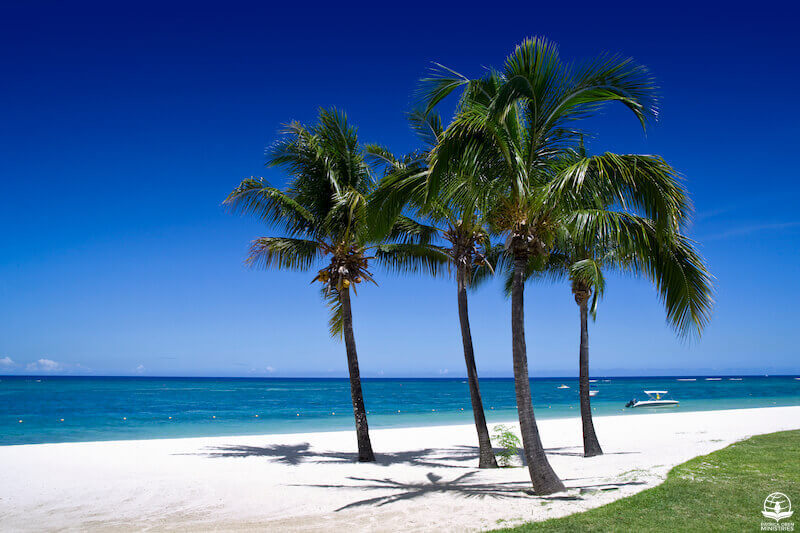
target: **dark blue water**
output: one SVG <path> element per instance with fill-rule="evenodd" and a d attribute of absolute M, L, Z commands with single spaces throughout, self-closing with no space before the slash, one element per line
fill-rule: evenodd
<path fill-rule="evenodd" d="M 0 445 L 79 441 L 301 432 L 352 429 L 353 423 L 348 380 L 340 379 L 123 378 L 93 377 L 0 377 Z M 599 378 L 591 387 L 600 391 L 591 401 L 596 413 L 634 415 L 650 410 L 624 408 L 625 403 L 646 389 L 667 389 L 681 405 L 667 412 L 800 405 L 800 381 L 792 377 L 745 377 L 736 381 L 725 377 L 718 381 L 706 381 L 702 376 L 693 381 L 650 377 L 646 378 Z M 463 423 L 472 423 L 468 387 L 464 379 L 367 379 L 362 382 L 372 428 Z M 534 404 L 537 418 L 579 416 L 576 379 L 532 379 Z M 489 423 L 516 419 L 513 379 L 482 379 L 481 389 Z M 569 389 L 557 389 L 563 383 Z"/>

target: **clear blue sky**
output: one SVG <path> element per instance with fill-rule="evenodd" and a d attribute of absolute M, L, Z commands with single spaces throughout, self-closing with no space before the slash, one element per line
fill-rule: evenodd
<path fill-rule="evenodd" d="M 547 2 L 486 5 L 474 11 L 465 5 L 350 3 L 221 3 L 33 1 L 0 3 L 0 373 L 286 376 L 346 376 L 344 347 L 327 336 L 327 313 L 308 274 L 248 271 L 241 263 L 250 240 L 271 230 L 223 211 L 220 202 L 242 177 L 260 174 L 281 185 L 283 176 L 263 169 L 263 152 L 283 121 L 313 121 L 318 107 L 335 105 L 347 111 L 365 142 L 380 142 L 401 153 L 416 146 L 403 118 L 418 79 L 435 60 L 471 76 L 481 74 L 481 66 L 498 65 L 524 36 L 542 34 L 560 43 L 562 56 L 579 60 L 603 51 L 622 52 L 651 67 L 663 90 L 662 120 L 644 136 L 631 116 L 612 108 L 593 124 L 592 150 L 659 153 L 685 174 L 698 211 L 692 231 L 717 278 L 717 305 L 713 321 L 700 342 L 681 344 L 666 325 L 654 291 L 646 282 L 612 278 L 590 337 L 594 374 L 691 373 L 798 373 L 797 313 L 800 222 L 797 152 L 800 116 L 795 100 L 800 74 L 794 13 L 766 4 L 717 9 L 661 3 L 582 5 Z M 365 288 L 354 302 L 355 326 L 363 376 L 459 376 L 464 374 L 453 282 L 399 277 L 377 272 L 381 288 Z M 567 285 L 531 286 L 526 295 L 529 356 L 533 375 L 573 375 L 577 368 L 578 312 Z M 509 305 L 495 285 L 475 292 L 470 301 L 479 372 L 485 376 L 511 376 Z"/>

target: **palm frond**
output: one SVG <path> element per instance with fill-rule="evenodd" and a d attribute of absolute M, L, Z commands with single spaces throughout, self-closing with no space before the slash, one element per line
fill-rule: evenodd
<path fill-rule="evenodd" d="M 329 332 L 331 336 L 338 339 L 342 339 L 344 329 L 343 316 L 343 309 L 339 293 L 335 288 L 322 287 L 321 291 L 321 295 L 325 301 L 330 311 L 329 326 Z"/>
<path fill-rule="evenodd" d="M 589 199 L 599 206 L 618 206 L 622 209 L 641 213 L 667 228 L 680 228 L 686 226 L 691 212 L 691 204 L 679 174 L 659 156 L 605 153 L 599 156 L 577 158 L 564 167 L 549 184 L 548 202 L 555 203 L 565 201 L 564 195 L 568 195 L 580 203 Z"/>
<path fill-rule="evenodd" d="M 652 248 L 645 254 L 641 254 L 628 264 L 627 268 L 636 272 L 641 272 L 655 284 L 666 310 L 668 323 L 684 338 L 694 333 L 699 337 L 711 318 L 714 303 L 712 277 L 708 271 L 701 256 L 690 239 L 681 235 L 675 235 L 672 239 L 665 241 L 651 240 Z"/>
<path fill-rule="evenodd" d="M 306 271 L 321 257 L 321 250 L 320 243 L 310 240 L 280 237 L 261 237 L 252 242 L 248 256 L 245 262 L 249 266 L 255 268 L 275 268 L 291 270 Z"/>
<path fill-rule="evenodd" d="M 443 272 L 443 268 L 449 265 L 449 257 L 444 250 L 435 246 L 403 243 L 377 245 L 374 251 L 376 261 L 389 270 L 400 273 L 405 272 L 416 273 L 421 272 L 432 276 L 436 276 Z"/>
<path fill-rule="evenodd" d="M 467 85 L 470 81 L 468 78 L 449 68 L 434 62 L 427 77 L 421 79 L 418 88 L 418 96 L 424 104 L 423 111 L 426 114 L 430 112 L 443 100 L 454 91 Z"/>
<path fill-rule="evenodd" d="M 425 170 L 416 166 L 410 167 L 400 167 L 389 173 L 382 179 L 369 197 L 367 209 L 367 220 L 373 237 L 377 240 L 384 238 L 392 231 L 396 220 L 409 205 L 420 205 L 423 201 L 426 182 L 426 174 Z"/>
<path fill-rule="evenodd" d="M 428 245 L 439 235 L 439 230 L 436 226 L 427 225 L 408 217 L 400 215 L 396 220 L 387 238 L 389 241 L 410 244 Z"/>
<path fill-rule="evenodd" d="M 434 148 L 438 143 L 442 135 L 444 130 L 440 116 L 434 112 L 426 112 L 420 109 L 415 109 L 408 113 L 408 120 L 411 127 L 426 147 L 428 151 Z"/>
<path fill-rule="evenodd" d="M 293 234 L 310 233 L 314 230 L 315 220 L 311 213 L 285 193 L 266 184 L 260 179 L 250 178 L 242 181 L 239 186 L 230 193 L 222 204 L 235 213 L 254 215 L 265 223 L 282 226 L 289 232 Z"/>

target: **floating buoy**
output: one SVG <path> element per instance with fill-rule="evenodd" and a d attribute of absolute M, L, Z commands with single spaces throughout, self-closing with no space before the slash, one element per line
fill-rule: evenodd
<path fill-rule="evenodd" d="M 60 422 L 64 422 L 64 419 L 62 418 L 61 417 Z"/>
<path fill-rule="evenodd" d="M 171 420 L 172 418 L 172 416 L 167 417 Z"/>
<path fill-rule="evenodd" d="M 462 411 L 465 409 L 461 408 L 459 409 Z"/>
<path fill-rule="evenodd" d="M 213 416 L 211 417 L 215 419 L 217 417 L 215 415 L 211 415 Z"/>
<path fill-rule="evenodd" d="M 400 410 L 397 410 L 398 413 L 400 413 Z"/>
<path fill-rule="evenodd" d="M 127 420 L 127 418 L 125 417 L 123 417 L 123 420 Z"/>
<path fill-rule="evenodd" d="M 254 416 L 257 418 L 260 416 L 257 414 Z"/>
<path fill-rule="evenodd" d="M 298 417 L 301 415 L 298 413 L 295 415 Z"/>
<path fill-rule="evenodd" d="M 23 420 L 21 419 L 17 421 L 19 422 L 17 423 L 23 423 Z"/>
<path fill-rule="evenodd" d="M 333 415 L 335 415 L 335 412 L 330 413 Z"/>

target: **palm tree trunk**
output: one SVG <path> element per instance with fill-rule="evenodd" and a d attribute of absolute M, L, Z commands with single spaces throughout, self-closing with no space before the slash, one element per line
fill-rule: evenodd
<path fill-rule="evenodd" d="M 466 282 L 466 268 L 462 265 L 457 266 L 458 306 L 463 345 L 473 414 L 478 437 L 479 449 L 479 468 L 497 468 L 497 463 L 494 455 L 486 421 L 480 392 L 469 321 Z"/>
<path fill-rule="evenodd" d="M 588 363 L 589 355 L 587 311 L 588 304 L 586 298 L 579 302 L 581 326 L 579 360 L 579 387 L 580 405 L 583 433 L 584 457 L 591 457 L 603 454 L 593 426 L 590 399 L 589 367 Z"/>
<path fill-rule="evenodd" d="M 566 489 L 548 462 L 539 434 L 533 411 L 524 328 L 524 280 L 527 261 L 527 256 L 515 253 L 512 289 L 512 327 L 513 359 L 516 399 L 525 456 L 535 493 L 541 495 L 550 494 Z"/>
<path fill-rule="evenodd" d="M 352 399 L 358 445 L 358 461 L 363 462 L 374 462 L 375 459 L 371 444 L 361 385 L 360 374 L 353 329 L 349 289 L 343 288 L 339 293 L 343 316 L 343 331 L 347 355 Z"/>

